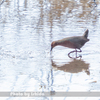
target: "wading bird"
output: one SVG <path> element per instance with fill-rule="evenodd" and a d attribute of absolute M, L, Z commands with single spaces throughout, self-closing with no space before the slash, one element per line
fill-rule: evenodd
<path fill-rule="evenodd" d="M 54 41 L 51 43 L 51 52 L 52 50 L 55 46 L 62 46 L 70 48 L 75 49 L 75 50 L 68 53 L 68 55 L 71 59 L 72 57 L 70 55 L 71 53 L 76 52 L 76 58 L 79 58 L 77 56 L 77 52 L 82 52 L 80 48 L 83 46 L 85 46 L 83 45 L 90 40 L 87 38 L 88 36 L 88 31 L 89 33 L 88 28 L 83 35 L 84 36 L 78 36 L 68 37 L 60 40 Z M 77 50 L 78 48 L 79 50 L 80 51 Z"/>

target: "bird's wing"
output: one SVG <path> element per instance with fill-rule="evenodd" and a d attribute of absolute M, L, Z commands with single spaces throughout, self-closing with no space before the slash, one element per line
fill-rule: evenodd
<path fill-rule="evenodd" d="M 71 42 L 76 46 L 76 48 L 80 49 L 85 43 L 87 41 L 83 38 L 79 36 L 75 37 L 72 37 L 67 40 Z"/>

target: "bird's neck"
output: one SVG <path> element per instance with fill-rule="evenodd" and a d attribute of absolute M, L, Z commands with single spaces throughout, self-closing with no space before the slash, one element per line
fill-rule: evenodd
<path fill-rule="evenodd" d="M 60 40 L 56 41 L 55 42 L 55 46 L 63 45 L 61 44 L 64 43 Z"/>

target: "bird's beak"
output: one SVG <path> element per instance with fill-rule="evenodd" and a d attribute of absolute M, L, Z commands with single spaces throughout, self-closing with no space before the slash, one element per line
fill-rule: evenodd
<path fill-rule="evenodd" d="M 51 52 L 53 48 L 52 46 L 50 52 Z"/>

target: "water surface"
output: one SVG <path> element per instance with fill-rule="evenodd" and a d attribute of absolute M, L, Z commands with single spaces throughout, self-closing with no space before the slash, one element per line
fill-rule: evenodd
<path fill-rule="evenodd" d="M 64 92 L 73 91 L 99 91 L 100 89 L 100 45 L 99 47 L 100 41 L 100 1 L 96 0 L 96 4 L 91 0 L 5 0 L 0 7 L 0 64 L 0 91 L 48 91 L 46 92 L 52 91 L 56 91 L 54 92 L 60 91 Z M 52 41 L 61 39 L 70 36 L 74 36 L 83 35 L 86 29 L 89 29 L 89 37 L 90 41 L 86 43 L 82 49 L 83 53 L 78 53 L 78 55 L 82 55 L 82 58 L 74 59 L 69 58 L 67 54 L 73 49 L 71 49 L 59 46 L 54 48 L 52 53 L 50 56 L 50 46 Z M 36 99 L 36 100 L 43 99 L 54 100 L 59 98 L 46 97 L 42 98 L 14 98 L 8 97 L 10 98 L 1 98 L 5 100 L 9 100 Z M 82 98 L 77 97 L 76 99 L 85 100 L 91 100 L 92 98 L 86 97 Z M 65 100 L 74 99 L 74 98 L 63 97 L 59 99 Z M 75 53 L 70 56 L 75 57 Z M 95 98 L 95 100 L 99 100 L 100 98 Z"/>

